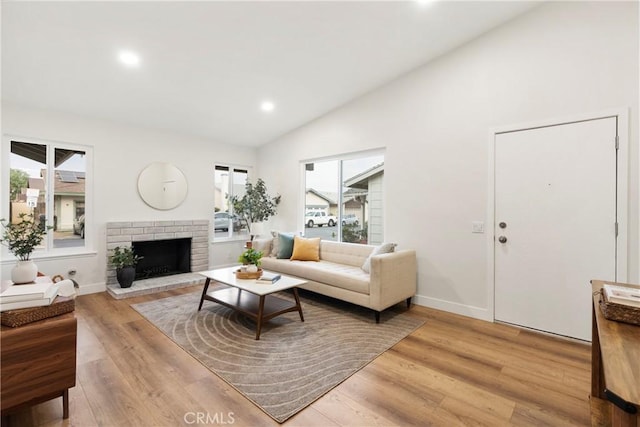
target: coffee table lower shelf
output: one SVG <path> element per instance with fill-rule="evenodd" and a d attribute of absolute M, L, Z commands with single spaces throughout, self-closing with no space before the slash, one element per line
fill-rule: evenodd
<path fill-rule="evenodd" d="M 295 304 L 270 294 L 264 295 L 258 295 L 232 287 L 217 290 L 205 293 L 202 297 L 198 311 L 202 306 L 202 300 L 212 301 L 239 312 L 246 316 L 255 320 L 257 324 L 256 331 L 256 340 L 260 339 L 261 328 L 263 323 L 275 317 L 288 312 L 298 312 L 303 323 L 304 319 L 297 290 L 296 288 L 292 288 L 295 300 Z"/>

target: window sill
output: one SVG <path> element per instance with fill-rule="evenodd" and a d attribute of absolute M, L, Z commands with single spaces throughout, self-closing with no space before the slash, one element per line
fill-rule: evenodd
<path fill-rule="evenodd" d="M 97 255 L 97 251 L 91 250 L 83 250 L 81 251 L 64 252 L 46 253 L 33 253 L 30 258 L 32 260 L 36 262 L 39 260 L 46 260 L 67 259 L 80 258 L 93 257 Z M 17 259 L 12 255 L 6 255 L 0 263 L 1 265 L 14 264 Z"/>
<path fill-rule="evenodd" d="M 247 241 L 251 239 L 250 238 L 249 235 L 245 237 L 240 237 L 222 238 L 218 238 L 211 241 L 209 242 L 213 245 L 217 244 L 234 243 L 242 243 Z"/>

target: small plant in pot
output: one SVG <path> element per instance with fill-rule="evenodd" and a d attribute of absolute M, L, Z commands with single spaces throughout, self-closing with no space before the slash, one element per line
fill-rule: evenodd
<path fill-rule="evenodd" d="M 37 275 L 38 268 L 30 258 L 31 253 L 40 245 L 48 230 L 54 228 L 50 226 L 45 226 L 43 222 L 36 222 L 34 216 L 30 214 L 22 213 L 18 215 L 19 219 L 15 222 L 9 222 L 4 219 L 0 219 L 0 223 L 4 229 L 0 239 L 0 243 L 6 245 L 10 251 L 14 254 L 17 259 L 16 265 L 11 272 L 11 279 L 15 284 L 30 283 L 34 281 Z"/>
<path fill-rule="evenodd" d="M 115 247 L 112 254 L 109 258 L 109 262 L 116 268 L 116 276 L 118 282 L 122 288 L 127 288 L 131 286 L 135 278 L 135 267 L 138 261 L 143 258 L 135 254 L 131 247 Z"/>
<path fill-rule="evenodd" d="M 257 272 L 261 263 L 261 259 L 263 255 L 262 252 L 252 248 L 248 248 L 239 256 L 238 261 L 239 262 L 246 266 L 246 271 L 252 273 Z"/>

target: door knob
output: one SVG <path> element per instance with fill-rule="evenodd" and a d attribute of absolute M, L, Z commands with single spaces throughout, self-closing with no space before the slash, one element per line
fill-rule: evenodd
<path fill-rule="evenodd" d="M 503 229 L 507 227 L 507 224 L 504 222 L 500 222 L 499 225 L 499 227 Z"/>
<path fill-rule="evenodd" d="M 499 236 L 498 241 L 501 243 L 505 243 L 507 242 L 507 238 L 504 236 Z"/>

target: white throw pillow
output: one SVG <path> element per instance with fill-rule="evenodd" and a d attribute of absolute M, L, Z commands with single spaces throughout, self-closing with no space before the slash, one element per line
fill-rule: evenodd
<path fill-rule="evenodd" d="M 395 248 L 398 245 L 394 243 L 383 243 L 383 244 L 374 248 L 372 252 L 362 265 L 361 269 L 367 273 L 370 273 L 371 259 L 372 256 L 378 255 L 386 253 L 390 253 L 394 252 Z"/>
<path fill-rule="evenodd" d="M 262 252 L 264 257 L 269 257 L 271 253 L 272 239 L 257 239 L 257 238 L 252 241 L 252 248 L 258 251 Z"/>

